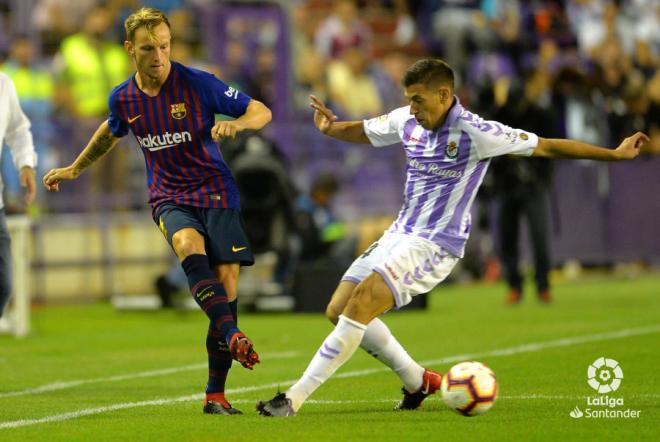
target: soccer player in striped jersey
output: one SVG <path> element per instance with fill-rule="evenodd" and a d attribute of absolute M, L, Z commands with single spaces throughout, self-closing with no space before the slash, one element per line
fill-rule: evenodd
<path fill-rule="evenodd" d="M 378 316 L 394 308 L 398 309 L 411 302 L 412 297 L 428 292 L 445 279 L 462 256 L 471 225 L 470 208 L 492 157 L 509 154 L 558 158 L 578 158 L 608 161 L 628 160 L 636 157 L 648 137 L 639 132 L 626 139 L 614 150 L 570 140 L 546 139 L 524 130 L 515 129 L 494 121 L 486 121 L 465 109 L 454 94 L 454 73 L 444 61 L 424 58 L 407 69 L 402 81 L 409 104 L 379 117 L 363 121 L 338 122 L 336 116 L 315 97 L 311 97 L 315 125 L 324 134 L 344 141 L 382 146 L 402 143 L 407 157 L 407 174 L 403 205 L 397 218 L 383 236 L 356 259 L 344 275 L 327 308 L 327 316 L 337 326 L 324 341 L 300 379 L 287 391 L 257 405 L 258 412 L 267 416 L 294 416 L 306 399 L 361 347 L 393 370 L 403 382 L 403 399 L 395 406 L 397 410 L 417 409 L 426 397 L 439 389 L 442 375 L 418 365 L 405 350 Z"/>
<path fill-rule="evenodd" d="M 224 137 L 234 137 L 239 131 L 261 129 L 271 120 L 271 112 L 265 105 L 230 87 L 210 73 L 190 68 L 170 60 L 170 24 L 163 12 L 150 8 L 143 8 L 129 16 L 125 23 L 127 37 L 124 46 L 135 64 L 137 72 L 113 90 L 109 98 L 109 118 L 100 125 L 88 144 L 70 166 L 49 171 L 42 179 L 47 190 L 58 191 L 60 181 L 75 179 L 88 167 L 109 152 L 129 130 L 135 135 L 145 159 L 150 203 L 154 220 L 180 260 L 187 277 L 193 297 L 210 319 L 207 335 L 209 375 L 203 412 L 211 414 L 240 414 L 224 397 L 225 382 L 233 358 L 250 370 L 259 360 L 252 343 L 237 327 L 237 289 L 239 265 L 253 265 L 253 256 L 240 218 L 238 193 L 235 181 L 215 142 Z M 215 122 L 215 113 L 236 117 L 231 121 Z"/>

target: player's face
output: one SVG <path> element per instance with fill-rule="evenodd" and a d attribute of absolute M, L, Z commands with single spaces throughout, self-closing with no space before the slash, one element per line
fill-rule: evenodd
<path fill-rule="evenodd" d="M 164 80 L 169 72 L 170 60 L 170 46 L 171 36 L 169 27 L 164 23 L 162 23 L 153 28 L 153 36 L 151 36 L 145 27 L 138 28 L 135 32 L 134 38 L 134 42 L 127 41 L 125 45 L 129 53 L 133 58 L 135 62 L 137 70 L 141 76 L 145 76 L 155 80 Z"/>
<path fill-rule="evenodd" d="M 450 89 L 446 86 L 432 87 L 422 84 L 415 84 L 406 87 L 404 93 L 410 104 L 410 112 L 424 129 L 431 130 L 438 128 L 443 123 L 448 110 L 451 106 L 453 102 L 453 96 Z"/>

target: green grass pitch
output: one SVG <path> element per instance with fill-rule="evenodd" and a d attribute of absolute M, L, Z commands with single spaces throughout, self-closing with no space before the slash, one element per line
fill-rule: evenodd
<path fill-rule="evenodd" d="M 648 276 L 635 279 L 608 279 L 556 284 L 553 305 L 540 305 L 530 296 L 517 307 L 505 307 L 503 285 L 441 286 L 433 292 L 428 310 L 390 313 L 382 317 L 410 353 L 424 365 L 443 371 L 460 360 L 473 359 L 484 362 L 497 373 L 501 395 L 492 410 L 483 416 L 467 418 L 450 411 L 438 397 L 430 398 L 418 412 L 391 412 L 400 395 L 399 379 L 361 350 L 313 395 L 295 418 L 271 419 L 259 417 L 253 409 L 258 399 L 268 399 L 297 379 L 331 327 L 321 314 L 241 314 L 240 325 L 255 342 L 263 362 L 250 372 L 235 364 L 230 374 L 228 398 L 246 414 L 234 417 L 202 415 L 202 394 L 206 378 L 204 341 L 207 323 L 201 312 L 115 312 L 109 304 L 38 308 L 33 311 L 33 333 L 25 339 L 0 336 L 0 441 L 126 441 L 219 441 L 277 441 L 544 440 L 660 440 L 660 355 L 660 277 Z M 601 356 L 616 359 L 625 373 L 620 388 L 608 396 L 626 401 L 619 409 L 642 410 L 638 419 L 569 417 L 570 410 L 589 408 L 585 398 L 599 395 L 587 385 L 587 366 Z"/>

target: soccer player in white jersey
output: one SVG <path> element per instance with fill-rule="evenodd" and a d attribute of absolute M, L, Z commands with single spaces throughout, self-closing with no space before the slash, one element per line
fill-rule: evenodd
<path fill-rule="evenodd" d="M 338 122 L 336 115 L 315 97 L 311 97 L 315 125 L 324 134 L 343 141 L 383 146 L 402 143 L 407 156 L 407 174 L 403 205 L 397 218 L 381 238 L 356 259 L 344 275 L 327 308 L 327 316 L 336 326 L 323 342 L 300 379 L 284 393 L 279 393 L 271 400 L 257 403 L 257 411 L 266 416 L 294 416 L 308 397 L 361 347 L 392 369 L 403 382 L 403 399 L 395 406 L 397 410 L 417 409 L 426 397 L 439 389 L 442 375 L 421 366 L 413 360 L 378 316 L 393 308 L 400 308 L 411 302 L 412 297 L 428 292 L 445 279 L 462 256 L 471 225 L 470 208 L 492 157 L 509 154 L 555 158 L 589 159 L 607 161 L 635 159 L 648 137 L 639 132 L 627 138 L 614 150 L 565 139 L 545 139 L 522 129 L 515 129 L 494 121 L 486 121 L 462 107 L 454 92 L 454 75 L 449 65 L 439 59 L 424 59 L 416 62 L 406 71 L 402 82 L 409 105 L 370 120 Z"/>

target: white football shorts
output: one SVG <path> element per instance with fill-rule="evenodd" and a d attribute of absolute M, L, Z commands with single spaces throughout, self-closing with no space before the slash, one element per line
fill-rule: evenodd
<path fill-rule="evenodd" d="M 460 259 L 451 254 L 436 244 L 428 240 L 414 236 L 398 233 L 387 232 L 379 240 L 374 243 L 359 257 L 352 264 L 342 277 L 342 281 L 349 281 L 358 284 L 373 272 L 379 273 L 392 291 L 396 308 L 401 308 L 412 301 L 412 297 L 429 292 L 447 277 Z"/>

